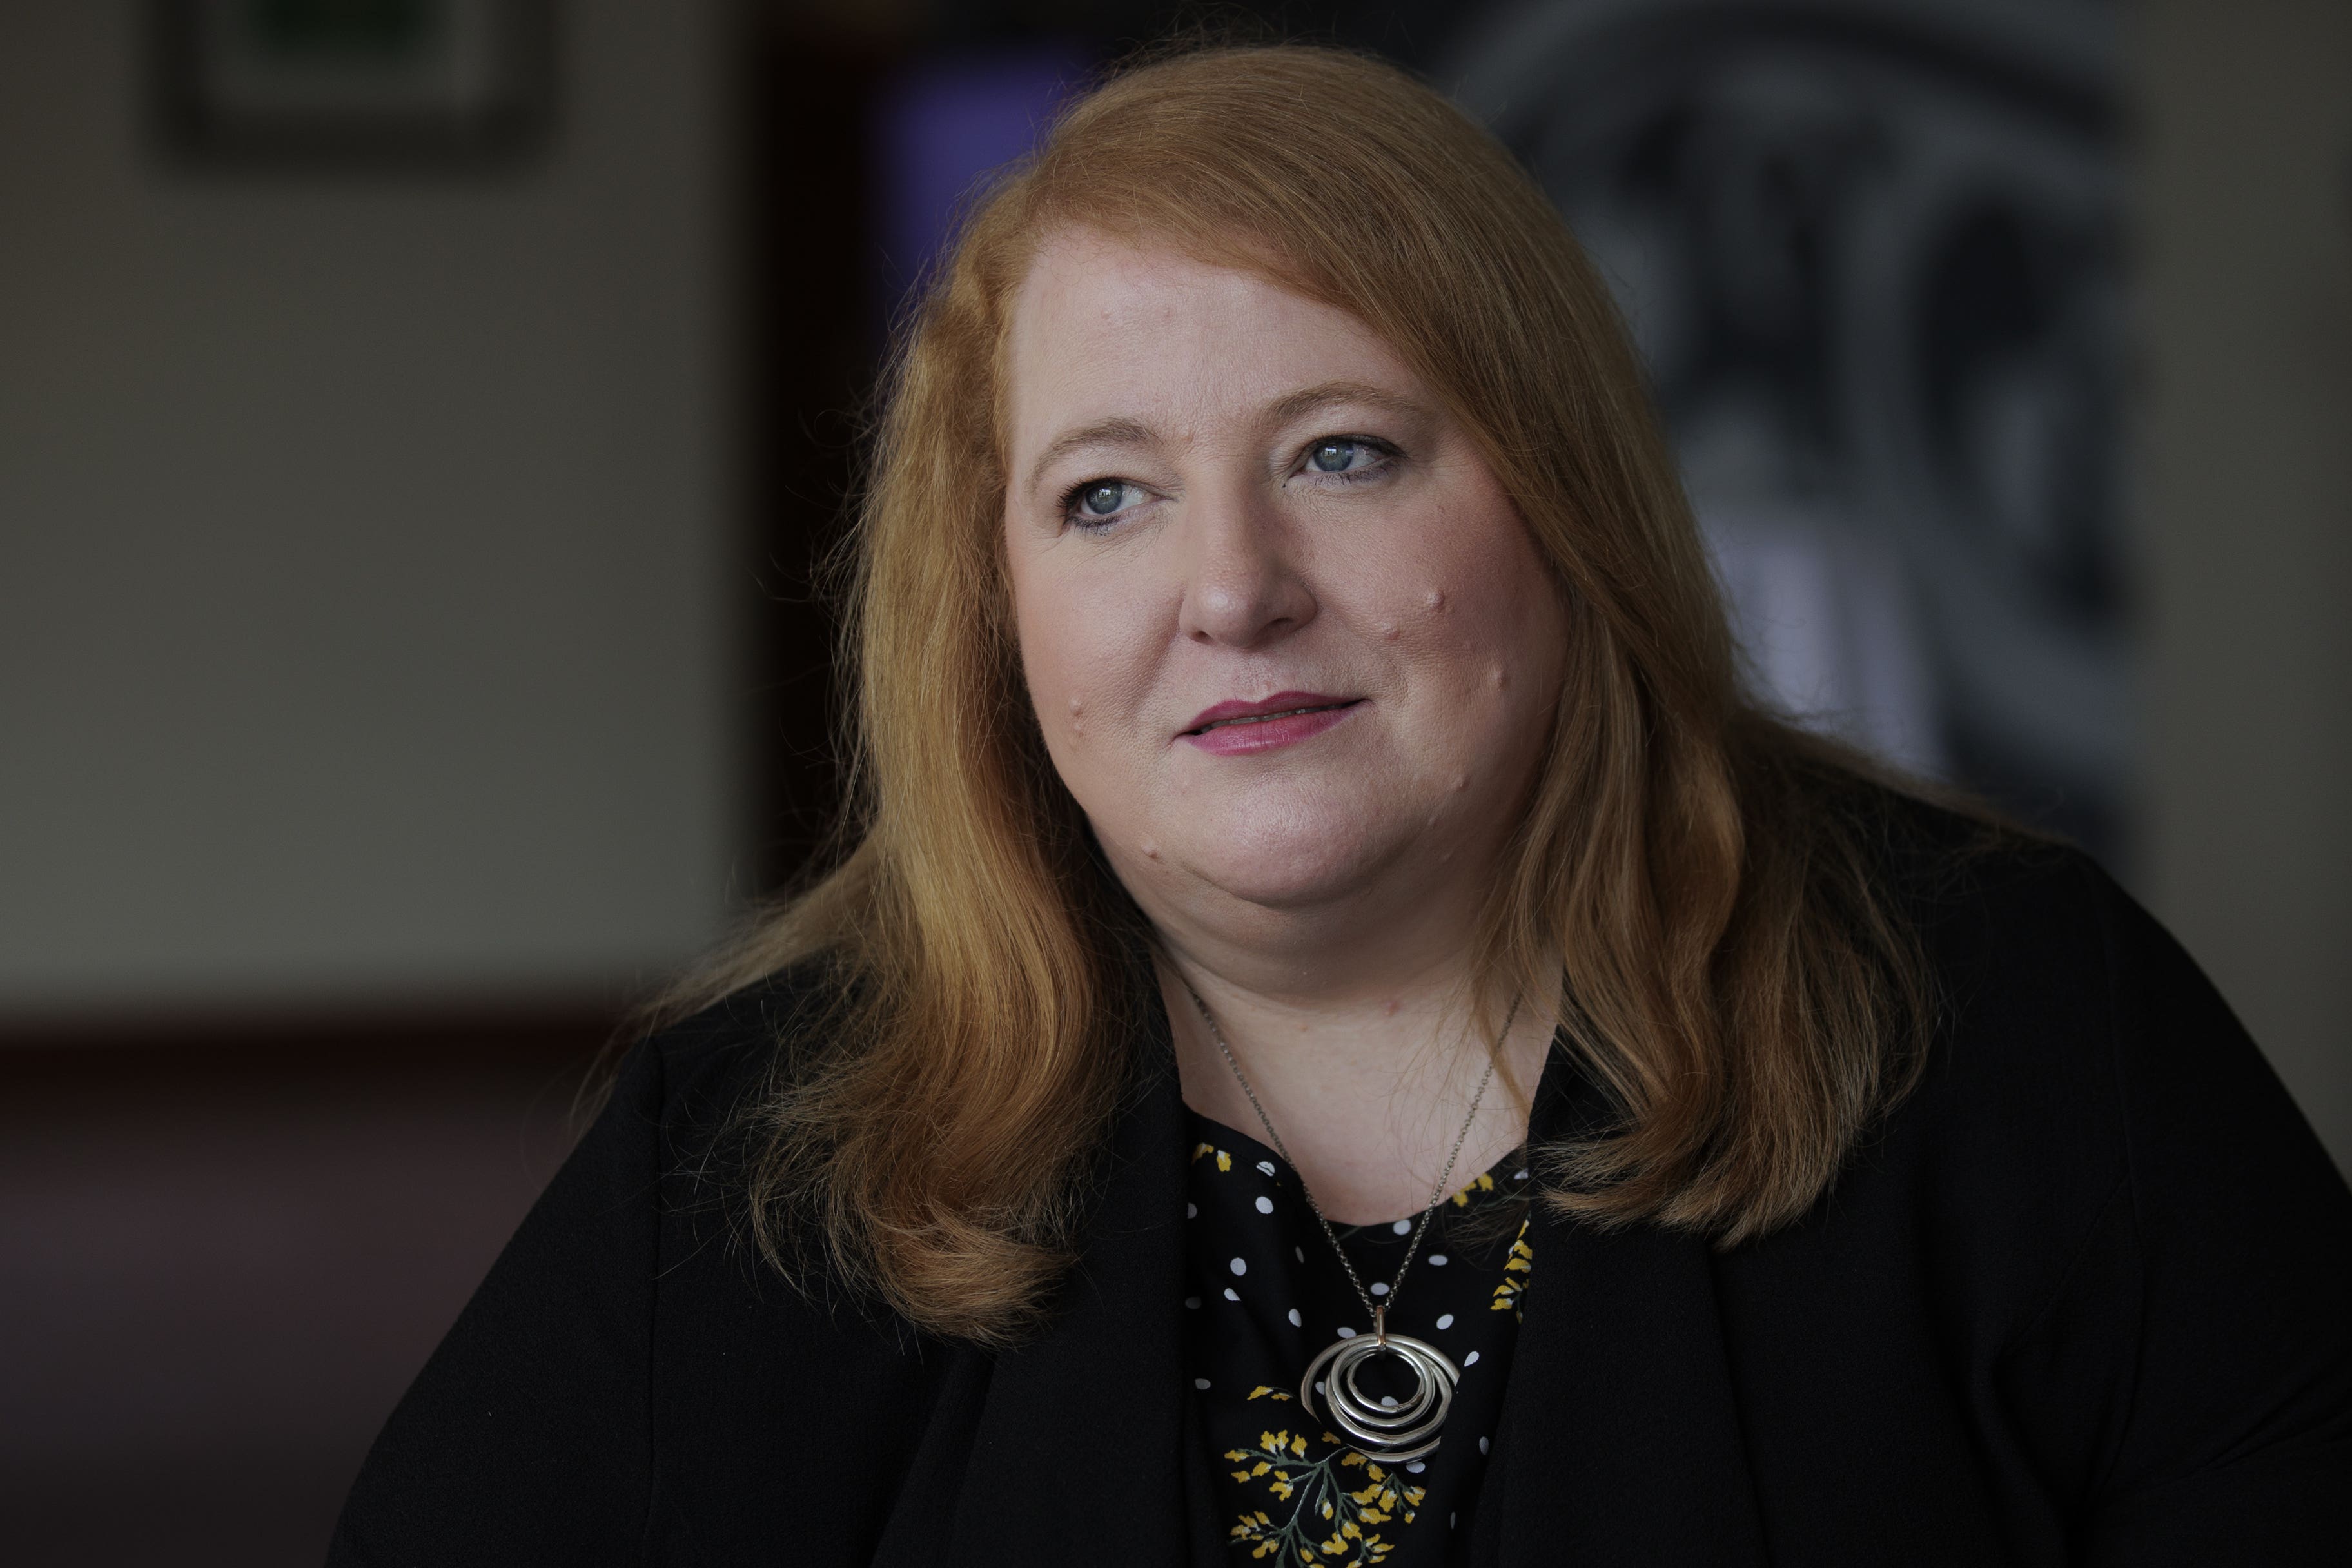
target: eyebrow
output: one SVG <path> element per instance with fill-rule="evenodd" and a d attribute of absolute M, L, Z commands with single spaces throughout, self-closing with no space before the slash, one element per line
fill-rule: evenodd
<path fill-rule="evenodd" d="M 1034 491 L 1049 468 L 1076 450 L 1096 447 L 1136 447 L 1149 446 L 1154 438 L 1151 431 L 1140 422 L 1118 416 L 1066 431 L 1047 444 L 1033 466 L 1028 488 Z"/>
<path fill-rule="evenodd" d="M 1363 383 L 1334 380 L 1285 395 L 1266 406 L 1262 416 L 1270 426 L 1280 428 L 1327 407 L 1349 404 L 1363 405 L 1406 418 L 1426 418 L 1430 411 L 1415 401 Z M 1150 446 L 1157 437 L 1148 426 L 1132 418 L 1114 417 L 1068 430 L 1048 442 L 1033 465 L 1028 488 L 1034 491 L 1048 468 L 1075 451 L 1097 447 L 1138 447 Z"/>
<path fill-rule="evenodd" d="M 1270 425 L 1284 426 L 1323 408 L 1344 404 L 1360 404 L 1404 417 L 1426 417 L 1428 410 L 1415 401 L 1370 384 L 1346 381 L 1322 383 L 1287 395 L 1270 405 L 1265 412 Z"/>

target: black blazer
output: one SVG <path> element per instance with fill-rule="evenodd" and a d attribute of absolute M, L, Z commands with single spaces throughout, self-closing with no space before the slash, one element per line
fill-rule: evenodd
<path fill-rule="evenodd" d="M 2077 855 L 2008 850 L 1909 889 L 1948 1004 L 1928 1076 L 1801 1223 L 1730 1251 L 1650 1227 L 1603 1233 L 1537 1210 L 1535 1273 L 1482 1504 L 1463 1536 L 1474 1564 L 2331 1564 L 2352 1561 L 2352 1197 L 2251 1042 L 2168 936 Z M 789 979 L 739 995 L 634 1051 L 614 1095 L 388 1423 L 348 1500 L 330 1556 L 334 1564 L 1226 1564 L 1180 1352 L 1183 1156 L 1180 1100 L 1163 1029 L 1116 1131 L 1082 1263 L 1042 1336 L 1002 1355 L 924 1336 L 882 1314 L 792 1288 L 730 1243 L 709 1140 L 805 996 Z M 1593 1101 L 1557 1052 L 1537 1112 L 1549 1128 Z"/>

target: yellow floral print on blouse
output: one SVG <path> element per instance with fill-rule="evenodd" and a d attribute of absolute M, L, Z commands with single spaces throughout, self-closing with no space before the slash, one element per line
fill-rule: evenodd
<path fill-rule="evenodd" d="M 1490 1438 L 1476 1424 L 1460 1428 L 1445 1453 L 1407 1467 L 1373 1460 L 1303 1410 L 1280 1426 L 1275 1405 L 1297 1405 L 1297 1395 L 1269 1382 L 1225 1384 L 1216 1365 L 1196 1359 L 1193 1382 L 1224 1442 L 1211 1450 L 1225 1461 L 1219 1487 L 1234 1554 L 1283 1568 L 1365 1568 L 1369 1564 L 1437 1563 L 1462 1520 L 1454 1512 L 1463 1466 L 1482 1467 Z M 1527 1222 L 1511 1230 L 1477 1229 L 1485 1214 L 1501 1204 L 1526 1202 L 1526 1173 L 1507 1179 L 1484 1172 L 1454 1193 L 1435 1233 L 1419 1237 L 1409 1221 L 1338 1227 L 1339 1238 L 1400 1248 L 1415 1244 L 1423 1287 L 1411 1310 L 1432 1321 L 1413 1329 L 1450 1347 L 1466 1377 L 1492 1378 L 1496 1341 L 1469 1331 L 1482 1299 L 1496 1311 L 1517 1310 L 1533 1265 Z M 1283 1322 L 1319 1345 L 1329 1330 L 1287 1269 L 1291 1259 L 1310 1269 L 1328 1267 L 1311 1232 L 1285 1237 L 1279 1247 L 1244 1258 L 1258 1226 L 1276 1227 L 1292 1179 L 1265 1151 L 1239 1153 L 1211 1131 L 1191 1147 L 1196 1205 L 1187 1205 L 1188 1219 L 1217 1211 L 1209 1194 L 1240 1183 L 1249 1200 L 1223 1215 L 1229 1229 L 1196 1233 L 1208 1251 L 1192 1261 L 1188 1311 L 1248 1313 L 1254 1307 L 1277 1333 Z M 1429 1291 L 1469 1268 L 1486 1275 L 1459 1304 L 1439 1310 Z M 1503 1282 L 1491 1285 L 1499 1251 Z M 1250 1419 L 1252 1405 L 1265 1408 L 1258 1422 Z"/>
<path fill-rule="evenodd" d="M 1527 1239 L 1528 1222 L 1523 1221 L 1504 1264 L 1506 1278 L 1495 1289 L 1491 1310 L 1513 1310 L 1523 1321 L 1523 1295 L 1532 1270 L 1533 1256 L 1531 1246 Z"/>
<path fill-rule="evenodd" d="M 1318 1442 L 1286 1428 L 1262 1432 L 1257 1446 L 1226 1450 L 1224 1458 L 1244 1468 L 1231 1472 L 1237 1482 L 1261 1482 L 1287 1515 L 1278 1523 L 1268 1511 L 1246 1512 L 1229 1532 L 1234 1545 L 1249 1544 L 1252 1557 L 1288 1564 L 1328 1564 L 1335 1568 L 1353 1568 L 1382 1562 L 1392 1549 L 1379 1531 L 1391 1523 L 1412 1524 L 1425 1493 L 1326 1431 Z M 1248 1397 L 1289 1403 L 1293 1396 L 1261 1384 Z"/>
<path fill-rule="evenodd" d="M 1471 1183 L 1454 1194 L 1450 1201 L 1457 1207 L 1465 1209 L 1469 1207 L 1475 1196 L 1492 1193 L 1496 1190 L 1496 1184 L 1491 1173 L 1482 1173 Z"/>

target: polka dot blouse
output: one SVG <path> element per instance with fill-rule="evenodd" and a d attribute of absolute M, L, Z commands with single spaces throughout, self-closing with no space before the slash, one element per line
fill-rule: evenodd
<path fill-rule="evenodd" d="M 1471 1521 L 1498 1413 L 1532 1259 L 1523 1224 L 1528 1177 L 1517 1153 L 1464 1185 L 1440 1211 L 1389 1315 L 1390 1330 L 1435 1344 L 1463 1371 L 1439 1448 L 1420 1460 L 1391 1468 L 1368 1458 L 1299 1408 L 1297 1382 L 1309 1362 L 1338 1337 L 1372 1331 L 1363 1307 L 1286 1163 L 1255 1140 L 1188 1110 L 1192 1147 L 1187 1194 L 1186 1357 L 1230 1542 L 1237 1558 L 1330 1568 L 1375 1563 L 1408 1568 L 1444 1563 Z M 1366 1288 L 1381 1301 L 1409 1247 L 1418 1215 L 1391 1225 L 1335 1227 Z M 1382 1386 L 1385 1361 L 1367 1369 L 1360 1383 L 1374 1394 L 1410 1393 L 1410 1374 Z"/>

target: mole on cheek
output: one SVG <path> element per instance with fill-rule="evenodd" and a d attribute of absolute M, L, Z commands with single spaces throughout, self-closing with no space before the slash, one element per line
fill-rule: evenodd
<path fill-rule="evenodd" d="M 1445 594 L 1440 589 L 1432 586 L 1425 594 L 1423 601 L 1425 608 L 1432 613 L 1443 612 L 1446 603 Z"/>

